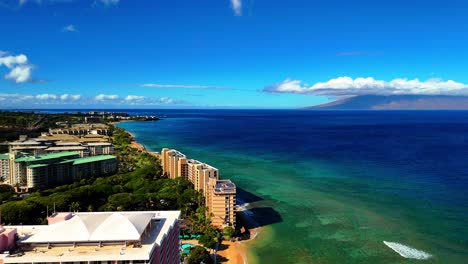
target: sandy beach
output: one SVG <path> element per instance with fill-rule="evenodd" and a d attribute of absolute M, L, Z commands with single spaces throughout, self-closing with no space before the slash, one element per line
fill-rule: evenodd
<path fill-rule="evenodd" d="M 132 133 L 128 131 L 125 131 L 132 137 L 131 146 L 131 147 L 137 149 L 139 151 L 145 151 L 149 153 L 149 154 L 159 158 L 159 154 L 154 152 L 148 151 L 145 147 L 145 146 L 140 143 L 139 142 L 135 140 L 135 135 Z"/>

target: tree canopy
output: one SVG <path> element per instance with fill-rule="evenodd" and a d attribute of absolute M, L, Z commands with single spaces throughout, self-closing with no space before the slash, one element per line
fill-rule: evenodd
<path fill-rule="evenodd" d="M 187 261 L 188 264 L 199 264 L 201 263 L 210 264 L 214 263 L 210 256 L 209 252 L 204 248 L 200 246 L 195 246 L 190 252 Z"/>
<path fill-rule="evenodd" d="M 163 176 L 162 170 L 159 159 L 146 152 L 141 152 L 126 145 L 129 141 L 122 139 L 116 145 L 116 149 L 120 167 L 124 169 L 116 175 L 81 180 L 72 184 L 60 186 L 50 189 L 35 192 L 20 201 L 10 201 L 0 205 L 0 211 L 2 215 L 2 222 L 8 224 L 40 224 L 44 222 L 47 215 L 47 211 L 52 212 L 54 207 L 56 211 L 93 211 L 176 210 L 181 210 L 184 217 L 193 215 L 198 207 L 203 206 L 204 199 L 200 199 L 201 194 L 193 189 L 193 185 L 187 180 L 183 178 L 169 179 Z M 123 138 L 127 137 L 121 134 L 127 134 L 124 130 L 116 129 L 115 136 Z M 126 158 L 122 158 L 122 151 L 126 151 Z"/>

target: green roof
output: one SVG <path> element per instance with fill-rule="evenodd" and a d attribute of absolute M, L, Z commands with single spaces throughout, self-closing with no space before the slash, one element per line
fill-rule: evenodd
<path fill-rule="evenodd" d="M 49 164 L 35 164 L 27 166 L 29 168 L 37 168 L 49 166 Z"/>
<path fill-rule="evenodd" d="M 17 162 L 27 162 L 44 161 L 52 159 L 65 158 L 77 155 L 79 155 L 79 152 L 60 152 L 58 153 L 53 153 L 44 155 L 36 156 L 24 157 L 16 159 L 14 160 Z"/>
<path fill-rule="evenodd" d="M 83 164 L 86 163 L 102 161 L 107 160 L 116 159 L 116 156 L 110 155 L 97 155 L 99 156 L 84 157 L 86 158 L 73 159 L 73 165 Z"/>
<path fill-rule="evenodd" d="M 9 159 L 9 154 L 7 153 L 3 154 L 0 154 L 0 159 L 6 160 Z"/>

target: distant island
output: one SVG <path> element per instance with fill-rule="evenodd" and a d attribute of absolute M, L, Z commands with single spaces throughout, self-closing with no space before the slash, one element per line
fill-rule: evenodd
<path fill-rule="evenodd" d="M 314 106 L 306 107 L 303 109 L 320 110 L 468 110 L 468 96 L 456 96 L 434 95 L 361 95 L 338 100 L 328 103 Z"/>

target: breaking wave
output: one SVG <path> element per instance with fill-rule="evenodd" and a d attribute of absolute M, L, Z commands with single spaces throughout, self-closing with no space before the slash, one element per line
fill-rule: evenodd
<path fill-rule="evenodd" d="M 400 243 L 383 241 L 383 243 L 403 257 L 406 258 L 423 260 L 428 259 L 432 257 L 432 255 L 424 251 L 415 249 Z"/>

